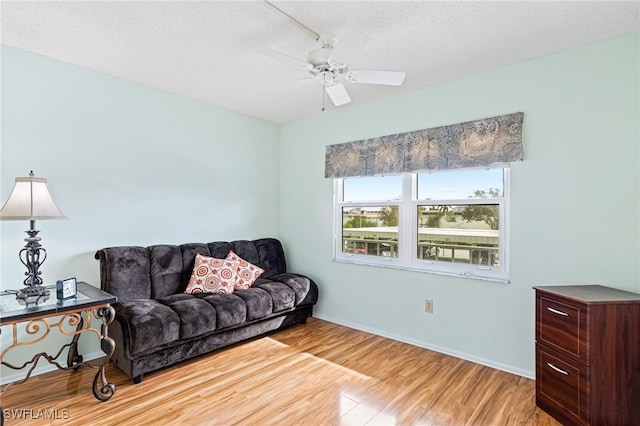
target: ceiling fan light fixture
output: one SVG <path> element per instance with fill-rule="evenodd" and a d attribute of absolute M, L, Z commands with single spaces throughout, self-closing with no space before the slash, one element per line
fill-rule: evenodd
<path fill-rule="evenodd" d="M 318 49 L 313 50 L 308 54 L 307 58 L 307 62 L 311 64 L 315 68 L 324 66 L 328 66 L 332 50 L 331 48 L 322 47 Z"/>

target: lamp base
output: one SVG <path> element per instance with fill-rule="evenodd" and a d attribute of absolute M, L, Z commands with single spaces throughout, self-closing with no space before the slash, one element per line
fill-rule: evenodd
<path fill-rule="evenodd" d="M 36 304 L 43 302 L 48 300 L 50 293 L 48 289 L 42 286 L 38 285 L 25 287 L 17 293 L 16 297 L 19 303 L 27 305 Z"/>
<path fill-rule="evenodd" d="M 25 240 L 27 243 L 19 253 L 19 259 L 27 268 L 27 272 L 24 274 L 28 277 L 24 281 L 25 286 L 39 286 L 43 284 L 43 280 L 39 269 L 46 259 L 47 253 L 45 249 L 39 243 L 41 239 L 38 235 L 39 231 L 35 227 L 35 220 L 30 220 L 30 229 L 25 232 L 29 235 Z"/>

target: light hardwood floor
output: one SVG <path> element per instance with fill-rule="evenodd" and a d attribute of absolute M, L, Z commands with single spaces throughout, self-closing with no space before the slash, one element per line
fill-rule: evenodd
<path fill-rule="evenodd" d="M 38 415 L 38 410 L 47 410 L 49 417 L 57 415 L 58 420 L 28 419 L 22 421 L 7 418 L 5 425 L 33 424 L 96 425 L 343 425 L 559 425 L 551 417 L 535 406 L 535 381 L 431 351 L 312 318 L 304 325 L 299 325 L 146 375 L 142 383 L 135 385 L 113 364 L 108 365 L 107 378 L 116 384 L 116 394 L 106 403 L 99 403 L 91 394 L 91 383 L 96 370 L 84 367 L 76 372 L 58 371 L 34 377 L 22 384 L 12 385 L 2 398 L 3 410 L 25 410 L 32 415 Z"/>

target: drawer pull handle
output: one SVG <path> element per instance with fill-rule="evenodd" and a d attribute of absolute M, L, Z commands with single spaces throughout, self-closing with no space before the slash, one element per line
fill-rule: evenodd
<path fill-rule="evenodd" d="M 569 316 L 569 314 L 565 312 L 558 310 L 555 309 L 550 307 L 547 307 L 547 311 L 548 310 L 551 312 L 564 316 Z"/>
<path fill-rule="evenodd" d="M 560 373 L 565 375 L 569 375 L 570 374 L 566 371 L 557 367 L 551 363 L 547 363 L 548 366 L 554 370 Z"/>

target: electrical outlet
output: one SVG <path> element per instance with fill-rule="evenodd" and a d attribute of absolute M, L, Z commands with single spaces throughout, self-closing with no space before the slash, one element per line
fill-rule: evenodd
<path fill-rule="evenodd" d="M 428 313 L 433 313 L 433 300 L 431 300 L 425 299 L 424 306 L 425 312 Z"/>

